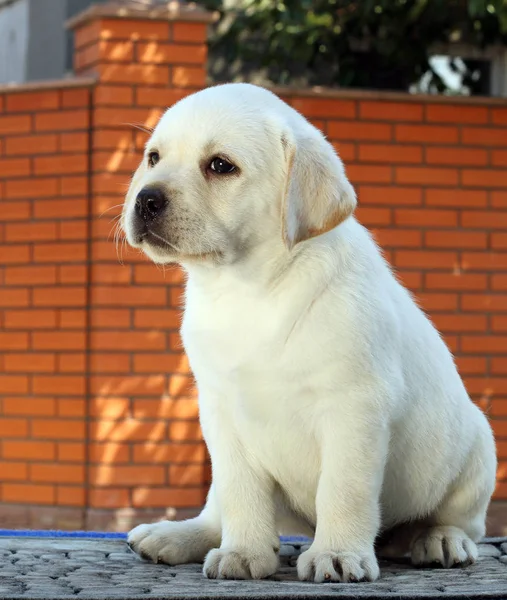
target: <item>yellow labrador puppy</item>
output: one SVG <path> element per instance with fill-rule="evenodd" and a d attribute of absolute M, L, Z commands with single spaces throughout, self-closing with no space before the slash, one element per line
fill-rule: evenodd
<path fill-rule="evenodd" d="M 167 111 L 153 133 L 124 203 L 123 224 L 129 244 L 144 251 L 156 263 L 180 263 L 188 274 L 182 336 L 198 386 L 201 426 L 212 459 L 213 481 L 204 510 L 196 519 L 137 526 L 129 535 L 129 545 L 143 557 L 170 564 L 204 560 L 204 574 L 210 578 L 264 578 L 277 571 L 279 533 L 310 534 L 315 541 L 298 559 L 299 578 L 318 582 L 376 580 L 380 574 L 373 543 L 381 535 L 386 555 L 410 552 L 414 564 L 468 565 L 477 558 L 476 542 L 485 534 L 485 513 L 494 488 L 496 460 L 493 435 L 485 416 L 469 399 L 449 351 L 432 324 L 393 275 L 367 230 L 354 219 L 355 193 L 334 150 L 319 131 L 271 92 L 249 84 L 230 84 L 206 89 L 182 100 Z"/>

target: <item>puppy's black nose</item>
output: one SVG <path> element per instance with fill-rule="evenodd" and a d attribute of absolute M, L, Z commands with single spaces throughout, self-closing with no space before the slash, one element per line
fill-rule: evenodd
<path fill-rule="evenodd" d="M 153 221 L 164 209 L 167 203 L 167 199 L 164 193 L 160 188 L 154 187 L 146 187 L 141 190 L 136 199 L 135 208 L 137 215 L 146 223 Z"/>

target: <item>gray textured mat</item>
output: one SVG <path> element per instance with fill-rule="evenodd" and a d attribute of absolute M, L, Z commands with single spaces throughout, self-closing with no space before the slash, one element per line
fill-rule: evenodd
<path fill-rule="evenodd" d="M 175 599 L 179 598 L 212 599 L 282 599 L 351 598 L 449 598 L 501 598 L 507 600 L 507 538 L 490 540 L 480 546 L 481 558 L 476 565 L 463 569 L 436 569 L 416 570 L 408 564 L 381 563 L 381 579 L 374 583 L 346 584 L 318 584 L 298 582 L 294 565 L 299 546 L 281 546 L 281 568 L 275 579 L 260 581 L 214 581 L 203 578 L 200 565 L 189 565 L 174 567 L 143 562 L 131 553 L 124 541 L 70 539 L 0 538 L 0 599 L 58 599 L 62 598 L 131 600 L 160 598 Z"/>

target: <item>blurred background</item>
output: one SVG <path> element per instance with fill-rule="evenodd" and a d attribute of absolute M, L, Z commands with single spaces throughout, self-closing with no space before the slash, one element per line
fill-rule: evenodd
<path fill-rule="evenodd" d="M 178 334 L 183 277 L 178 268 L 159 269 L 125 245 L 117 224 L 124 195 L 150 130 L 165 109 L 186 95 L 218 81 L 245 80 L 269 86 L 322 130 L 338 151 L 359 196 L 358 218 L 373 231 L 399 276 L 438 326 L 454 355 L 471 397 L 489 416 L 497 439 L 499 459 L 498 482 L 489 522 L 489 534 L 507 534 L 507 0 L 382 0 L 344 1 L 204 0 L 195 4 L 175 1 L 0 0 L 0 526 L 7 527 L 112 530 L 124 531 L 141 521 L 192 516 L 202 507 L 210 479 L 209 461 L 198 425 L 196 392 Z"/>

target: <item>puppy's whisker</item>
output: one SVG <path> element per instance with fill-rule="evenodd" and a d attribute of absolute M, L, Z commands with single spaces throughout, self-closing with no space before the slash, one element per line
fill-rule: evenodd
<path fill-rule="evenodd" d="M 99 216 L 99 218 L 101 218 L 108 212 L 114 209 L 123 207 L 123 202 L 122 204 L 118 204 L 110 207 L 103 211 Z"/>
<path fill-rule="evenodd" d="M 124 123 L 124 124 L 132 127 L 150 135 L 154 132 L 154 128 L 142 124 L 134 123 Z"/>
<path fill-rule="evenodd" d="M 181 251 L 178 247 L 167 240 L 163 237 L 156 233 L 150 230 L 150 234 L 154 236 L 156 238 L 163 242 L 168 246 L 174 250 L 179 253 L 181 253 Z"/>

